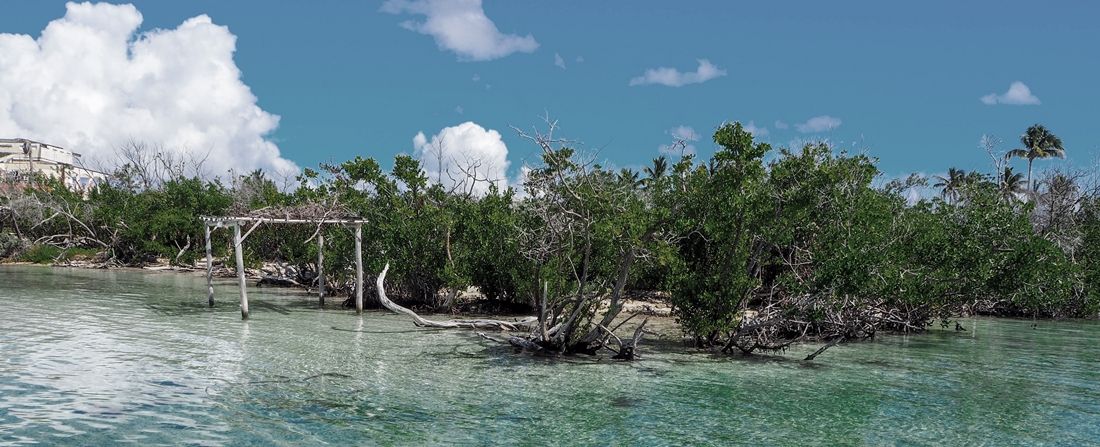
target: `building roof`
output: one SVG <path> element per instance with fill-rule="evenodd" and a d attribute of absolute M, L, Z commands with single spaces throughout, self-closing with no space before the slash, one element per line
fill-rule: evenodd
<path fill-rule="evenodd" d="M 64 148 L 60 146 L 44 143 L 39 141 L 22 138 L 0 138 L 0 143 L 32 143 L 36 144 L 50 147 L 63 150 L 68 152 L 76 157 L 80 157 L 81 154 Z"/>

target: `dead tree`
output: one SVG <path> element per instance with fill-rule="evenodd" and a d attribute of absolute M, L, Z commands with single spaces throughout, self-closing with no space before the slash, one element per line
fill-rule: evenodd
<path fill-rule="evenodd" d="M 527 197 L 520 205 L 520 212 L 526 214 L 534 224 L 519 229 L 519 244 L 523 256 L 537 266 L 535 281 L 541 281 L 542 294 L 533 296 L 535 307 L 540 310 L 539 321 L 546 329 L 534 334 L 533 341 L 544 349 L 560 353 L 594 354 L 607 346 L 606 329 L 622 311 L 622 297 L 633 263 L 647 252 L 645 246 L 656 233 L 652 228 L 639 235 L 624 219 L 645 217 L 629 215 L 632 208 L 642 198 L 633 182 L 626 182 L 615 173 L 600 168 L 595 162 L 596 155 L 580 156 L 574 148 L 576 142 L 557 137 L 558 123 L 546 117 L 546 131 L 536 129 L 531 133 L 513 127 L 520 137 L 533 142 L 542 152 L 543 166 L 529 170 L 524 186 Z M 609 244 L 619 251 L 614 271 L 600 273 L 596 266 L 601 260 L 596 259 L 596 243 Z M 623 231 L 610 240 L 596 241 L 600 225 L 622 225 Z M 543 280 L 544 269 L 557 269 L 557 278 L 563 274 L 570 280 L 566 283 L 549 286 Z M 601 316 L 598 310 L 606 300 L 607 305 Z"/>

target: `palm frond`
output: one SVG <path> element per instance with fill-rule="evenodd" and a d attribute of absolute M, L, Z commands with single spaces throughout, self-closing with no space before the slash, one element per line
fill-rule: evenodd
<path fill-rule="evenodd" d="M 1030 151 L 1025 149 L 1021 149 L 1013 149 L 1009 151 L 1005 154 L 1005 159 L 1008 160 L 1014 158 L 1026 158 L 1030 155 Z"/>

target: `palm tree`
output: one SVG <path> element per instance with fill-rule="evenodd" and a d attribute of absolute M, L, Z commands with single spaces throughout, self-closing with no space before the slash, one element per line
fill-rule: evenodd
<path fill-rule="evenodd" d="M 1006 166 L 998 181 L 998 190 L 1005 201 L 1010 202 L 1019 197 L 1018 195 L 1024 193 L 1025 189 L 1023 179 L 1023 174 L 1014 172 L 1013 168 Z"/>
<path fill-rule="evenodd" d="M 647 177 L 655 179 L 663 177 L 668 169 L 667 160 L 664 155 L 653 159 L 653 167 L 648 166 L 644 168 Z"/>
<path fill-rule="evenodd" d="M 1033 191 L 1035 190 L 1032 180 L 1032 166 L 1035 159 L 1055 157 L 1065 158 L 1065 152 L 1060 138 L 1051 132 L 1041 124 L 1035 124 L 1027 129 L 1020 139 L 1023 148 L 1013 149 L 1005 155 L 1006 159 L 1015 158 L 1027 158 L 1028 164 L 1027 186 Z"/>
<path fill-rule="evenodd" d="M 646 175 L 646 178 L 642 180 L 643 187 L 648 188 L 652 187 L 664 177 L 668 169 L 667 160 L 663 155 L 653 159 L 653 165 L 644 167 L 643 171 Z"/>
<path fill-rule="evenodd" d="M 630 169 L 622 168 L 619 174 L 620 179 L 629 185 L 634 188 L 641 186 L 642 182 L 639 178 L 639 173 Z"/>
<path fill-rule="evenodd" d="M 962 189 L 969 181 L 966 171 L 956 168 L 950 168 L 946 177 L 944 176 L 936 176 L 937 181 L 933 186 L 941 189 L 941 194 L 944 199 L 953 203 L 958 197 Z"/>

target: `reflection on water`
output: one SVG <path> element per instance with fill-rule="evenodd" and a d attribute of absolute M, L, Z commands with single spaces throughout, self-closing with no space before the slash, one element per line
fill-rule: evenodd
<path fill-rule="evenodd" d="M 275 445 L 314 444 L 544 444 L 548 442 L 603 445 L 734 444 L 1100 444 L 1100 325 L 1093 322 L 970 321 L 967 332 L 940 331 L 912 337 L 886 337 L 873 343 L 837 346 L 811 365 L 797 360 L 816 347 L 800 347 L 782 357 L 731 358 L 679 351 L 651 352 L 638 363 L 556 361 L 519 356 L 464 331 L 417 329 L 400 317 L 382 313 L 356 314 L 338 309 L 318 309 L 314 298 L 272 289 L 251 290 L 252 320 L 241 322 L 232 284 L 216 286 L 219 306 L 207 309 L 202 278 L 185 275 L 0 266 L 0 444 Z"/>

